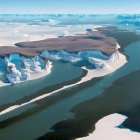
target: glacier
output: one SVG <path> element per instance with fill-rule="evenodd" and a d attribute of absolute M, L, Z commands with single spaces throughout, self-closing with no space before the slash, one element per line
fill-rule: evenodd
<path fill-rule="evenodd" d="M 80 67 L 85 66 L 86 66 L 86 64 L 93 66 L 92 68 L 95 69 L 100 69 L 104 67 L 103 59 L 104 60 L 112 60 L 112 62 L 115 58 L 113 53 L 111 56 L 108 56 L 100 51 L 89 51 L 91 50 L 82 51 L 75 53 L 69 53 L 64 50 L 58 51 L 54 51 L 50 52 L 46 50 L 47 51 L 42 52 L 41 54 L 34 57 L 29 57 L 23 56 L 19 54 L 10 54 L 9 56 L 1 57 L 0 58 L 0 74 L 4 76 L 7 81 L 6 82 L 11 84 L 15 84 L 19 82 L 34 79 L 33 76 L 43 72 L 45 77 L 45 72 L 48 71 L 48 68 L 50 64 L 49 62 L 54 61 L 64 61 L 76 64 L 79 62 L 84 62 L 86 61 L 88 63 L 82 63 L 84 64 Z"/>

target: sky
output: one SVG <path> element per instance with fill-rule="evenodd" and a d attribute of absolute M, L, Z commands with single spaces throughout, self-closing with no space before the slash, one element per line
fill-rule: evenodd
<path fill-rule="evenodd" d="M 24 14 L 29 13 L 29 14 L 33 13 L 50 14 L 69 14 L 73 13 L 84 14 L 115 14 L 113 13 L 120 14 L 118 13 L 127 14 L 132 14 L 137 13 L 135 14 L 140 14 L 140 0 L 0 0 L 0 13 L 3 14 L 14 14 L 12 13 L 19 14 Z"/>

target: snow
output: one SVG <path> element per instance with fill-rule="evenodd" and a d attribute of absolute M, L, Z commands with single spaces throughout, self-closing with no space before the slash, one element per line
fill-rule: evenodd
<path fill-rule="evenodd" d="M 89 28 L 93 30 L 94 31 L 97 26 L 93 25 L 75 25 L 57 26 L 53 26 L 51 25 L 56 24 L 53 20 L 50 22 L 44 22 L 40 24 L 34 25 L 27 23 L 21 23 L 15 22 L 11 23 L 5 22 L 0 22 L 0 33 L 1 31 L 0 38 L 0 46 L 14 46 L 16 42 L 17 43 L 19 42 L 34 41 L 41 40 L 49 38 L 57 38 L 61 36 L 70 36 L 78 34 L 82 34 L 87 32 L 86 29 Z"/>
<path fill-rule="evenodd" d="M 6 74 L 6 77 L 11 84 L 15 84 L 16 81 L 20 81 L 21 73 L 20 71 L 16 69 L 15 64 L 8 62 L 7 65 L 7 70 L 8 74 Z"/>
<path fill-rule="evenodd" d="M 140 133 L 131 131 L 131 130 L 127 128 L 122 128 L 124 129 L 117 127 L 120 126 L 127 118 L 128 117 L 117 113 L 116 113 L 106 116 L 98 121 L 95 125 L 95 131 L 87 136 L 86 137 L 75 139 L 78 140 L 139 140 L 140 138 Z"/>

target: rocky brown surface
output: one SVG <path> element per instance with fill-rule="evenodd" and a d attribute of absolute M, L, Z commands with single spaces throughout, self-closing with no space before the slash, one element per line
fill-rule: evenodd
<path fill-rule="evenodd" d="M 114 38 L 110 37 L 108 37 L 98 31 L 92 31 L 85 34 L 80 34 L 73 36 L 67 36 L 59 38 L 54 38 L 37 41 L 25 42 L 21 42 L 14 44 L 18 47 L 6 46 L 4 46 L 0 47 L 0 56 L 8 55 L 13 53 L 17 53 L 28 56 L 34 56 L 41 52 L 45 50 L 52 51 L 57 51 L 64 50 L 71 53 L 72 52 L 77 52 L 85 50 L 99 50 L 108 55 L 109 55 L 113 54 L 116 50 L 116 41 Z"/>

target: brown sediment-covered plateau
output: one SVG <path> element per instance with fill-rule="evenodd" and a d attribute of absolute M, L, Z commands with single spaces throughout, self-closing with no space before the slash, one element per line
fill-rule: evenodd
<path fill-rule="evenodd" d="M 85 50 L 98 50 L 108 55 L 115 53 L 116 49 L 116 41 L 115 39 L 111 37 L 107 37 L 107 36 L 103 34 L 98 31 L 92 31 L 85 34 L 80 34 L 73 36 L 67 36 L 59 38 L 54 38 L 37 41 L 25 42 L 21 42 L 14 44 L 18 47 L 7 46 L 4 46 L 0 47 L 0 56 L 3 56 L 14 53 L 18 53 L 27 56 L 34 56 L 38 54 L 38 53 L 46 50 L 51 51 L 57 51 L 64 50 L 70 53 L 74 52 L 74 53 Z"/>

